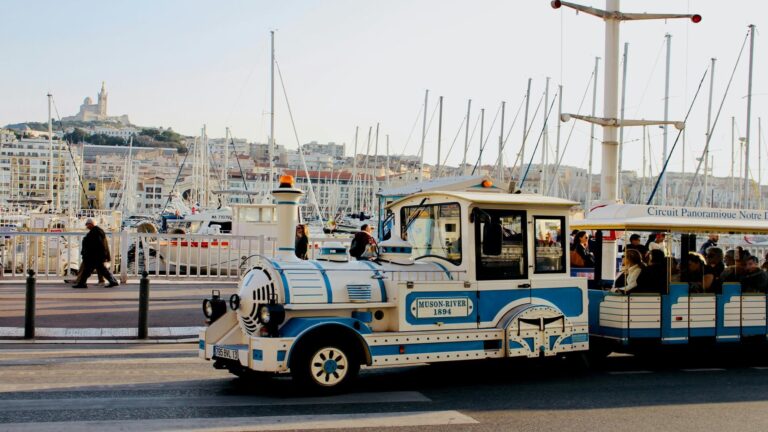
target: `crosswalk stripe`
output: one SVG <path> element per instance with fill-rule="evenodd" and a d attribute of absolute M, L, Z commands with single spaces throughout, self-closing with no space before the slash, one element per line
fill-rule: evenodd
<path fill-rule="evenodd" d="M 375 428 L 477 424 L 478 421 L 457 411 L 418 411 L 412 412 L 373 413 L 316 415 L 249 417 L 207 418 L 164 419 L 108 421 L 87 421 L 35 423 L 15 423 L 2 425 L 4 431 L 13 432 L 79 432 L 83 430 L 96 430 L 104 432 L 126 432 L 135 431 L 148 432 L 171 431 L 213 432 L 283 430 L 314 430 L 344 428 Z"/>
<path fill-rule="evenodd" d="M 613 375 L 625 375 L 644 374 L 648 374 L 653 373 L 652 371 L 644 370 L 639 370 L 635 371 L 609 371 L 608 374 Z"/>
<path fill-rule="evenodd" d="M 19 411 L 62 410 L 136 409 L 157 407 L 168 408 L 199 407 L 221 407 L 309 405 L 398 403 L 432 402 L 429 398 L 418 392 L 412 391 L 357 393 L 323 397 L 289 398 L 281 398 L 261 396 L 226 396 L 176 397 L 122 397 L 27 399 L 4 399 L 0 405 L 0 412 Z"/>

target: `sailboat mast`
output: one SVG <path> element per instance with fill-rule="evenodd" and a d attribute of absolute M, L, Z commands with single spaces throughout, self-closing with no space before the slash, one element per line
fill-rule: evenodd
<path fill-rule="evenodd" d="M 271 76 L 270 85 L 270 126 L 269 149 L 269 187 L 270 189 L 274 188 L 274 163 L 275 141 L 274 135 L 275 113 L 275 76 L 274 72 L 275 60 L 275 50 L 274 46 L 275 38 L 275 30 L 270 31 L 271 39 L 271 47 L 270 78 Z"/>
<path fill-rule="evenodd" d="M 49 206 L 54 206 L 53 195 L 53 151 L 52 128 L 52 94 L 48 93 L 47 95 L 48 105 L 48 133 L 49 149 L 48 174 L 48 181 L 49 197 L 50 201 Z"/>
<path fill-rule="evenodd" d="M 471 105 L 472 99 L 468 99 L 467 110 L 465 130 L 465 138 L 463 158 L 462 161 L 463 175 L 468 175 L 467 156 L 469 145 L 469 130 Z"/>
<path fill-rule="evenodd" d="M 663 119 L 666 123 L 669 119 L 669 98 L 670 76 L 671 50 L 671 34 L 667 33 L 665 36 L 666 40 L 666 64 L 665 81 L 664 114 Z M 668 124 L 663 124 L 663 153 L 662 164 L 665 163 L 668 157 Z M 662 177 L 661 190 L 661 204 L 665 206 L 667 195 L 667 177 L 666 172 L 664 169 L 661 173 Z"/>
<path fill-rule="evenodd" d="M 226 126 L 225 132 L 224 153 L 224 157 L 222 171 L 222 179 L 221 186 L 224 191 L 229 190 L 228 179 L 228 172 L 229 154 L 230 150 L 229 148 L 230 132 L 230 128 Z"/>
<path fill-rule="evenodd" d="M 711 141 L 710 133 L 712 108 L 713 92 L 714 81 L 716 58 L 711 58 L 710 85 L 708 103 L 706 138 L 706 143 L 704 153 L 704 187 L 703 196 L 704 194 L 703 207 L 709 207 L 708 179 L 709 175 L 709 144 Z"/>
<path fill-rule="evenodd" d="M 744 170 L 743 203 L 745 208 L 750 208 L 749 177 L 749 164 L 750 142 L 751 120 L 752 88 L 753 65 L 754 57 L 754 39 L 755 25 L 753 24 L 749 26 L 750 30 L 750 48 L 749 65 L 748 84 L 747 107 L 746 132 L 745 141 Z"/>
<path fill-rule="evenodd" d="M 522 142 L 519 154 L 521 163 L 520 168 L 518 175 L 520 177 L 522 177 L 522 173 L 525 162 L 525 149 L 526 141 L 528 133 L 528 122 L 530 102 L 530 94 L 531 88 L 532 78 L 529 78 L 527 83 L 526 100 L 524 115 Z"/>
<path fill-rule="evenodd" d="M 623 123 L 625 116 L 626 88 L 628 62 L 627 64 L 628 57 L 628 49 L 629 43 L 625 41 L 623 55 L 623 61 L 621 99 L 620 119 Z M 622 181 L 621 177 L 623 158 L 624 134 L 624 128 L 620 126 L 619 133 L 619 157 L 618 168 L 619 175 L 617 180 L 618 184 L 619 198 L 623 197 L 622 188 Z"/>
<path fill-rule="evenodd" d="M 375 149 L 374 153 L 373 172 L 372 182 L 376 182 L 377 184 L 378 161 L 378 154 L 379 132 L 379 128 L 380 124 L 377 122 L 376 130 L 375 135 Z"/>
<path fill-rule="evenodd" d="M 593 151 L 595 136 L 595 123 L 590 123 L 590 138 L 589 147 L 588 168 L 587 185 L 585 193 L 585 199 L 584 203 L 585 211 L 589 206 L 592 197 L 592 185 L 593 163 Z M 595 58 L 593 89 L 593 97 L 591 114 L 594 118 L 596 114 L 596 108 L 597 86 L 600 56 Z"/>
<path fill-rule="evenodd" d="M 426 128 L 427 116 L 428 100 L 429 90 L 426 90 L 425 93 L 423 116 L 422 134 L 421 147 L 419 154 L 420 158 L 419 167 L 419 181 L 423 181 L 424 157 L 424 152 L 426 136 Z"/>
<path fill-rule="evenodd" d="M 543 194 L 546 189 L 547 180 L 547 167 L 548 159 L 547 161 L 548 147 L 548 118 L 549 112 L 546 110 L 543 119 L 542 151 L 541 156 L 540 179 L 539 191 Z M 544 106 L 545 110 L 549 107 L 549 87 L 550 77 L 546 77 L 545 84 Z"/>
<path fill-rule="evenodd" d="M 555 186 L 555 196 L 560 196 L 560 191 L 559 182 L 557 179 L 559 179 L 560 154 L 561 134 L 561 123 L 562 108 L 563 86 L 561 83 L 558 87 L 558 111 L 556 135 L 555 167 L 556 171 L 554 172 Z"/>
<path fill-rule="evenodd" d="M 356 126 L 355 131 L 354 147 L 353 158 L 353 169 L 351 183 L 351 192 L 350 197 L 352 197 L 348 201 L 350 207 L 350 211 L 354 212 L 357 208 L 357 189 L 356 187 L 358 174 L 357 171 L 357 163 L 358 141 L 359 126 Z"/>
<path fill-rule="evenodd" d="M 443 96 L 439 96 L 439 107 L 438 130 L 437 153 L 436 175 L 439 179 L 441 168 L 441 149 L 442 127 L 443 105 Z"/>
<path fill-rule="evenodd" d="M 482 175 L 482 159 L 483 147 L 484 125 L 484 115 L 485 109 L 483 108 L 481 109 L 480 132 L 479 148 L 478 165 L 478 173 Z"/>
<path fill-rule="evenodd" d="M 500 185 L 503 185 L 504 181 L 503 162 L 504 127 L 505 113 L 505 108 L 506 102 L 502 100 L 501 112 L 500 133 L 499 137 L 498 158 L 497 168 Z"/>
<path fill-rule="evenodd" d="M 389 139 L 389 134 L 386 134 L 386 167 L 385 172 L 386 184 L 388 188 L 390 185 L 390 160 Z"/>

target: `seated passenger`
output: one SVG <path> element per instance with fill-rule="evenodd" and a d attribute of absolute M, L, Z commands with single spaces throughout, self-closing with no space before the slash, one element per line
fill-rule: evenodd
<path fill-rule="evenodd" d="M 688 257 L 688 262 L 686 270 L 681 272 L 681 282 L 689 282 L 689 293 L 703 293 L 704 268 L 706 265 L 704 258 L 696 252 L 689 252 Z"/>
<path fill-rule="evenodd" d="M 594 255 L 589 250 L 587 233 L 584 231 L 579 231 L 575 236 L 572 250 L 571 251 L 571 265 L 577 267 L 594 267 L 595 265 Z"/>
<path fill-rule="evenodd" d="M 711 234 L 708 236 L 708 240 L 703 243 L 699 250 L 699 253 L 706 256 L 707 251 L 712 247 L 716 247 L 718 246 L 717 242 L 719 241 L 719 235 L 717 234 Z"/>
<path fill-rule="evenodd" d="M 749 252 L 740 247 L 734 252 L 733 257 L 733 264 L 725 269 L 721 275 L 721 280 L 724 282 L 740 282 L 741 277 L 744 275 L 746 267 L 746 262 L 749 257 Z M 726 264 L 728 259 L 728 255 L 726 255 Z"/>
<path fill-rule="evenodd" d="M 666 237 L 665 233 L 658 232 L 656 235 L 654 240 L 648 244 L 648 250 L 662 250 L 666 253 L 667 248 Z"/>
<path fill-rule="evenodd" d="M 642 269 L 637 281 L 637 287 L 634 292 L 665 294 L 667 293 L 667 261 L 662 250 L 654 250 L 649 253 L 650 260 L 649 265 Z"/>
<path fill-rule="evenodd" d="M 741 278 L 742 293 L 766 293 L 766 288 L 768 288 L 768 274 L 759 267 L 759 258 L 755 256 L 750 256 L 745 260 L 746 262 L 745 271 Z"/>
<path fill-rule="evenodd" d="M 765 255 L 763 264 L 762 264 L 761 268 L 764 270 L 768 270 L 768 251 Z"/>
<path fill-rule="evenodd" d="M 712 292 L 719 293 L 721 292 L 722 284 L 720 277 L 725 269 L 723 262 L 723 250 L 717 247 L 711 247 L 707 249 L 706 260 L 706 264 L 704 271 L 703 288 L 704 292 Z"/>
<path fill-rule="evenodd" d="M 638 278 L 640 275 L 643 267 L 641 255 L 637 250 L 630 249 L 625 252 L 624 259 L 624 263 L 622 271 L 624 278 L 624 286 L 612 288 L 611 292 L 627 294 L 638 286 Z"/>
<path fill-rule="evenodd" d="M 641 244 L 641 239 L 640 235 L 636 234 L 632 234 L 629 240 L 629 244 L 624 248 L 627 250 L 634 249 L 640 252 L 641 257 L 645 258 L 649 249 L 645 245 Z"/>

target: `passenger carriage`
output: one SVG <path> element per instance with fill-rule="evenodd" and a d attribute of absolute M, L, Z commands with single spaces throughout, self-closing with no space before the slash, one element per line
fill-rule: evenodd
<path fill-rule="evenodd" d="M 768 213 L 761 210 L 742 210 L 630 205 L 609 205 L 593 210 L 586 220 L 572 222 L 572 228 L 592 231 L 596 238 L 598 255 L 603 238 L 612 248 L 616 239 L 622 237 L 626 239 L 633 233 L 646 234 L 656 232 L 666 233 L 668 264 L 667 284 L 653 288 L 653 293 L 622 294 L 609 291 L 615 276 L 603 270 L 612 266 L 599 256 L 596 269 L 573 269 L 574 274 L 594 272 L 589 291 L 589 328 L 593 348 L 599 347 L 603 354 L 613 351 L 631 351 L 638 346 L 704 343 L 719 344 L 750 341 L 764 343 L 768 332 L 766 317 L 766 293 L 742 293 L 740 283 L 724 283 L 721 289 L 692 293 L 689 282 L 676 282 L 671 265 L 673 256 L 684 267 L 689 250 L 695 252 L 706 241 L 709 234 L 721 234 L 719 245 L 724 251 L 742 245 L 749 251 L 750 247 L 744 239 L 749 235 L 762 235 L 768 233 Z"/>
<path fill-rule="evenodd" d="M 325 244 L 318 260 L 301 261 L 295 257 L 293 247 L 298 201 L 302 192 L 293 187 L 292 178 L 285 177 L 274 193 L 278 216 L 278 257 L 261 257 L 259 264 L 244 275 L 237 294 L 226 300 L 217 295 L 203 303 L 210 325 L 200 333 L 200 357 L 239 375 L 250 372 L 288 373 L 304 384 L 323 389 L 339 388 L 353 378 L 361 366 L 398 365 L 492 358 L 556 356 L 588 349 L 587 279 L 570 276 L 567 240 L 569 211 L 575 202 L 535 195 L 436 191 L 417 193 L 388 205 L 394 220 L 390 238 L 380 244 L 380 259 L 359 261 L 350 258 L 342 245 Z"/>

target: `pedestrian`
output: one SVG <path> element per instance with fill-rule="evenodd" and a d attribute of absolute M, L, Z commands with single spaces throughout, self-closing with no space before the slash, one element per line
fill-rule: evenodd
<path fill-rule="evenodd" d="M 350 248 L 350 255 L 359 260 L 372 260 L 378 258 L 378 246 L 376 241 L 372 234 L 373 232 L 373 226 L 367 224 L 363 224 L 360 231 L 354 235 Z"/>
<path fill-rule="evenodd" d="M 106 235 L 102 229 L 96 225 L 92 219 L 88 218 L 85 223 L 88 232 L 83 239 L 81 250 L 82 262 L 80 266 L 81 272 L 73 288 L 87 288 L 86 281 L 94 270 L 105 278 L 108 282 L 107 288 L 119 286 L 119 284 L 109 270 L 106 267 L 104 263 L 110 260 L 110 255 Z"/>
<path fill-rule="evenodd" d="M 633 249 L 638 251 L 644 260 L 648 252 L 648 248 L 641 243 L 641 236 L 637 234 L 632 234 L 629 239 L 630 244 L 625 247 L 626 250 L 631 250 Z"/>
<path fill-rule="evenodd" d="M 702 255 L 706 256 L 708 250 L 712 247 L 716 247 L 718 246 L 719 236 L 718 234 L 711 234 L 708 236 L 708 240 L 703 243 L 698 252 Z"/>
<path fill-rule="evenodd" d="M 307 225 L 300 224 L 296 226 L 295 245 L 295 255 L 299 258 L 303 260 L 308 260 L 308 234 L 309 234 Z"/>

